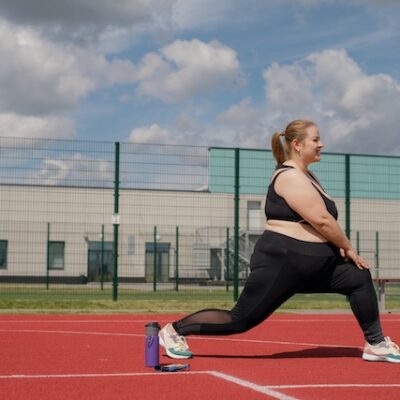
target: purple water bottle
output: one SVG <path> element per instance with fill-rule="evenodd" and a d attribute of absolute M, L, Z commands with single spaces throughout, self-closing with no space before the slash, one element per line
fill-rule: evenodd
<path fill-rule="evenodd" d="M 145 345 L 145 363 L 146 367 L 155 367 L 159 365 L 159 339 L 158 334 L 160 329 L 160 325 L 156 322 L 151 322 L 145 325 L 146 330 Z"/>

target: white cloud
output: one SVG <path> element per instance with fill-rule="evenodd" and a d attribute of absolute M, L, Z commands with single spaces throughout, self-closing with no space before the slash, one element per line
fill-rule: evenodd
<path fill-rule="evenodd" d="M 250 98 L 246 98 L 239 103 L 231 106 L 225 111 L 220 114 L 217 118 L 219 121 L 229 126 L 238 126 L 242 128 L 247 126 L 252 123 L 257 119 L 258 115 L 258 110 L 252 107 L 251 100 Z"/>
<path fill-rule="evenodd" d="M 188 143 L 200 145 L 235 146 L 254 148 L 261 148 L 270 142 L 269 135 L 278 130 L 283 129 L 290 120 L 304 118 L 313 120 L 319 125 L 326 151 L 360 153 L 400 154 L 400 138 L 398 134 L 397 111 L 400 107 L 400 84 L 387 74 L 368 74 L 343 50 L 327 50 L 318 53 L 314 53 L 302 60 L 286 65 L 273 64 L 264 73 L 266 102 L 263 109 L 253 104 L 251 98 L 246 98 L 240 102 L 232 105 L 206 124 L 195 120 L 189 115 L 184 115 L 176 121 L 175 126 L 164 130 L 157 125 L 156 134 L 147 134 L 153 138 L 152 143 Z M 137 140 L 146 140 L 145 136 L 136 136 Z"/>
<path fill-rule="evenodd" d="M 304 6 L 315 6 L 327 4 L 336 4 L 341 2 L 346 5 L 353 4 L 363 6 L 368 5 L 376 8 L 380 8 L 388 6 L 392 6 L 396 7 L 400 6 L 398 0 L 338 0 L 297 0 L 297 3 Z M 285 3 L 293 3 L 293 0 L 279 0 L 280 2 Z"/>
<path fill-rule="evenodd" d="M 11 132 L 15 136 L 36 137 L 40 136 L 47 137 L 53 132 L 53 137 L 70 137 L 73 130 L 73 125 L 69 119 L 60 115 L 66 115 L 77 108 L 80 100 L 99 89 L 121 84 L 130 84 L 133 91 L 136 86 L 138 94 L 169 102 L 179 102 L 194 96 L 219 90 L 232 88 L 243 83 L 243 77 L 235 51 L 221 43 L 213 41 L 208 43 L 195 39 L 191 41 L 176 41 L 156 52 L 147 53 L 136 65 L 128 60 L 115 58 L 110 60 L 92 50 L 72 44 L 63 44 L 51 41 L 31 28 L 16 26 L 0 20 L 0 57 L 8 62 L 0 64 L 0 116 L 4 123 L 3 131 Z M 162 142 L 168 139 L 161 137 Z"/>
<path fill-rule="evenodd" d="M 237 56 L 236 52 L 230 48 L 216 41 L 207 43 L 194 39 L 190 41 L 177 40 L 170 45 L 163 47 L 159 54 L 153 53 L 147 54 L 138 65 L 138 76 L 140 81 L 138 89 L 141 94 L 160 99 L 166 102 L 178 102 L 193 96 L 218 89 L 235 87 L 244 83 L 244 79 Z"/>
<path fill-rule="evenodd" d="M 135 69 L 129 61 L 117 60 L 110 62 L 103 57 L 84 49 L 72 45 L 62 46 L 49 41 L 31 29 L 13 27 L 5 23 L 0 23 L 0 58 L 7 61 L 0 65 L 0 84 L 2 88 L 0 95 L 0 111 L 9 112 L 28 115 L 70 111 L 75 108 L 78 100 L 97 88 L 104 85 L 126 82 L 132 82 Z"/>
<path fill-rule="evenodd" d="M 157 124 L 135 128 L 131 132 L 126 141 L 139 144 L 144 143 L 174 145 L 215 146 L 264 147 L 266 134 L 262 124 L 262 116 L 260 110 L 253 106 L 250 99 L 247 98 L 237 104 L 233 105 L 213 119 L 206 123 L 194 117 L 196 109 L 188 113 L 181 113 L 170 125 L 162 127 Z"/>
<path fill-rule="evenodd" d="M 135 128 L 131 131 L 127 141 L 133 143 L 142 143 L 165 144 L 177 144 L 176 139 L 168 129 L 161 128 L 158 124 L 153 124 L 153 125 Z"/>
<path fill-rule="evenodd" d="M 151 125 L 133 128 L 126 140 L 127 142 L 141 144 L 187 145 L 198 146 L 208 146 L 212 145 L 216 146 L 231 145 L 232 131 L 228 128 L 223 128 L 216 123 L 210 123 L 210 125 L 206 125 L 202 122 L 191 115 L 182 112 L 170 125 L 163 127 L 156 123 Z M 228 130 L 231 133 L 227 134 Z"/>
<path fill-rule="evenodd" d="M 113 178 L 113 168 L 112 164 L 104 160 L 98 160 L 90 158 L 79 153 L 75 153 L 70 157 L 62 156 L 58 159 L 51 159 L 47 158 L 43 160 L 40 169 L 35 174 L 33 178 L 43 184 L 52 185 L 94 186 L 107 187 L 112 186 Z"/>
<path fill-rule="evenodd" d="M 79 100 L 100 87 L 110 86 L 121 83 L 132 83 L 135 78 L 136 69 L 130 61 L 117 59 L 112 61 L 83 48 L 73 45 L 62 45 L 50 41 L 32 29 L 17 27 L 0 21 L 0 58 L 7 61 L 0 64 L 0 84 L 2 89 L 0 93 L 0 133 L 4 136 L 29 137 L 50 137 L 59 138 L 72 137 L 74 130 L 74 125 L 69 118 L 61 115 L 66 115 L 77 107 Z"/>
<path fill-rule="evenodd" d="M 49 41 L 32 29 L 12 27 L 6 23 L 0 23 L 0 57 L 8 62 L 0 65 L 0 83 L 3 89 L 0 93 L 0 111 L 29 115 L 72 111 L 79 100 L 96 89 L 117 84 L 138 84 L 138 93 L 166 101 L 177 102 L 195 95 L 240 84 L 243 80 L 237 55 L 233 50 L 217 42 L 205 43 L 195 39 L 191 41 L 176 41 L 162 48 L 159 53 L 149 53 L 135 66 L 131 61 L 118 59 L 109 61 L 104 57 L 84 48 L 73 45 L 62 45 Z"/>
<path fill-rule="evenodd" d="M 262 115 L 259 109 L 253 105 L 250 98 L 246 98 L 239 103 L 231 106 L 226 110 L 217 116 L 217 121 L 223 125 L 220 129 L 225 131 L 223 135 L 227 140 L 226 145 L 231 145 L 250 148 L 253 147 L 265 147 L 265 131 L 263 126 Z"/>
<path fill-rule="evenodd" d="M 305 71 L 301 66 L 296 64 L 283 66 L 273 63 L 271 67 L 264 71 L 263 77 L 268 84 L 266 88 L 266 97 L 269 105 L 274 109 L 278 109 L 284 105 L 285 112 L 296 112 L 303 113 L 307 111 L 312 103 L 313 97 L 311 90 L 311 82 Z"/>
<path fill-rule="evenodd" d="M 205 25 L 214 25 L 222 22 L 226 22 L 226 17 L 230 10 L 238 6 L 234 2 L 227 0 L 220 0 L 217 2 L 214 0 L 204 0 L 200 1 L 196 0 L 176 0 L 172 8 L 173 12 L 172 16 L 174 23 L 178 29 L 182 29 L 182 30 L 199 28 Z"/>
<path fill-rule="evenodd" d="M 43 117 L 35 116 L 22 116 L 10 113 L 0 113 L 0 137 L 40 138 L 72 138 L 74 135 L 74 123 L 69 119 L 64 117 L 50 116 Z"/>
<path fill-rule="evenodd" d="M 400 83 L 387 74 L 368 74 L 343 50 L 327 50 L 312 54 L 305 59 L 295 64 L 282 66 L 274 64 L 264 72 L 266 87 L 267 109 L 266 120 L 271 132 L 283 128 L 291 119 L 304 118 L 315 120 L 320 126 L 323 140 L 326 145 L 326 150 L 343 152 L 396 154 L 400 149 L 400 138 L 398 134 L 397 114 L 400 107 Z"/>
<path fill-rule="evenodd" d="M 106 51 L 114 52 L 119 48 L 129 47 L 135 37 L 143 33 L 156 33 L 160 31 L 171 30 L 173 7 L 175 0 L 120 0 L 113 2 L 106 0 L 73 0 L 65 1 L 55 0 L 50 3 L 46 0 L 27 1 L 23 0 L 0 0 L 1 14 L 7 20 L 15 24 L 37 28 L 47 36 L 61 41 L 65 40 L 87 45 L 95 45 Z"/>
<path fill-rule="evenodd" d="M 13 0 L 12 2 L 5 0 L 0 0 L 2 14 L 10 20 L 19 23 L 32 25 L 37 24 L 56 24 L 68 27 L 85 24 L 92 25 L 106 26 L 110 24 L 117 25 L 130 25 L 136 23 L 147 23 L 157 18 L 156 16 L 160 14 L 169 13 L 173 2 L 166 0 L 162 2 L 155 0 L 120 0 L 117 2 L 111 2 L 107 0 L 96 0 L 96 2 L 89 0 L 70 0 L 66 2 L 58 0 L 52 1 L 50 5 L 47 0 L 38 0 L 27 2 L 24 0 Z"/>

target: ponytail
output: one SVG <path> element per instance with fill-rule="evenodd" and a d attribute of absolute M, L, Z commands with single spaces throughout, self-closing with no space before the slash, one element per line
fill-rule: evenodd
<path fill-rule="evenodd" d="M 286 161 L 288 157 L 287 150 L 288 145 L 286 140 L 285 133 L 283 132 L 275 132 L 272 137 L 271 146 L 274 158 L 275 158 L 277 162 L 277 166 L 282 164 Z"/>

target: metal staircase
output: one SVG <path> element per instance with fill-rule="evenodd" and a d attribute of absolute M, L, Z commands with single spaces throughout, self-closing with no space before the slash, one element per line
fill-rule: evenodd
<path fill-rule="evenodd" d="M 197 256 L 194 265 L 197 270 L 207 271 L 211 279 L 223 280 L 233 280 L 234 261 L 235 255 L 233 230 L 230 231 L 228 239 L 227 237 L 226 228 L 214 227 L 204 227 L 196 230 L 194 245 Z M 255 245 L 255 241 L 259 235 L 258 232 L 250 232 L 243 229 L 239 231 L 239 244 L 238 259 L 239 263 L 238 270 L 238 275 L 239 279 L 246 279 L 249 274 L 250 258 Z M 210 251 L 216 255 L 216 264 L 210 264 Z"/>
<path fill-rule="evenodd" d="M 252 253 L 254 248 L 255 243 L 249 238 L 249 232 L 244 230 L 239 230 L 239 249 L 238 254 L 239 268 L 239 279 L 243 279 L 247 278 L 249 273 L 250 259 Z M 220 250 L 218 253 L 221 264 L 225 266 L 226 273 L 225 278 L 229 280 L 233 279 L 233 275 L 234 259 L 235 256 L 234 251 L 234 238 L 231 234 L 228 241 L 226 239 L 221 245 Z M 229 274 L 227 274 L 226 267 L 228 264 L 226 259 L 226 249 L 228 249 L 229 265 Z"/>

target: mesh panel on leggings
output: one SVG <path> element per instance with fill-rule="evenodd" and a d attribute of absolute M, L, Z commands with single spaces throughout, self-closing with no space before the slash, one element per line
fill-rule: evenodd
<path fill-rule="evenodd" d="M 194 333 L 200 334 L 201 325 L 208 324 L 223 325 L 232 323 L 232 318 L 229 311 L 216 309 L 206 309 L 197 312 L 186 317 L 174 323 L 174 327 L 179 334 L 184 335 L 189 327 L 190 331 Z"/>

